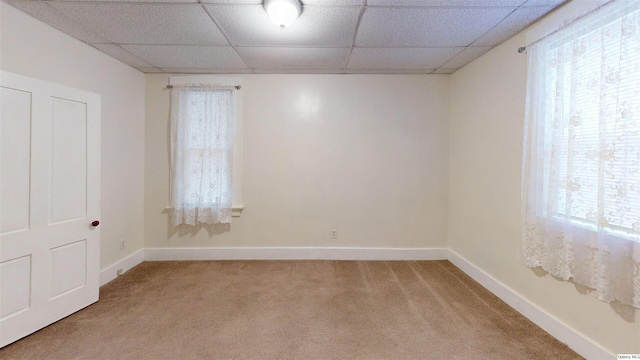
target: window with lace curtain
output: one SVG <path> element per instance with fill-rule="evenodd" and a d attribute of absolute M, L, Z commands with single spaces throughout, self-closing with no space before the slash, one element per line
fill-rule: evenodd
<path fill-rule="evenodd" d="M 554 275 L 594 289 L 597 297 L 604 301 L 618 301 L 640 308 L 640 1 L 612 1 L 527 48 L 528 56 L 528 75 L 523 168 L 523 214 L 521 256 L 527 266 L 543 268 Z"/>
<path fill-rule="evenodd" d="M 214 224 L 231 222 L 233 214 L 234 188 L 234 165 L 237 117 L 237 90 L 235 86 L 186 83 L 188 84 L 174 84 L 171 90 L 171 187 L 170 196 L 172 221 L 174 226 L 182 224 L 196 225 L 199 223 Z"/>

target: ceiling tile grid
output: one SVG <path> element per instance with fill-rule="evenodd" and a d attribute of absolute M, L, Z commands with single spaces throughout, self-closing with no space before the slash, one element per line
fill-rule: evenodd
<path fill-rule="evenodd" d="M 482 46 L 480 47 L 467 47 L 453 57 L 448 61 L 441 66 L 441 68 L 448 69 L 457 69 L 462 67 L 490 50 L 493 46 Z"/>
<path fill-rule="evenodd" d="M 156 67 L 163 68 L 194 68 L 207 69 L 211 68 L 226 69 L 244 69 L 248 68 L 232 47 L 195 46 L 191 45 L 120 45 L 126 50 L 132 54 Z"/>
<path fill-rule="evenodd" d="M 113 43 L 130 44 L 157 44 L 228 45 L 227 41 L 200 4 L 132 3 L 115 3 L 94 1 L 88 2 L 48 1 L 49 4 L 83 27 L 94 31 Z"/>
<path fill-rule="evenodd" d="M 525 27 L 553 9 L 553 6 L 535 6 L 531 7 L 521 7 L 516 10 L 501 22 L 478 39 L 472 44 L 475 46 L 497 45 L 509 39 L 510 37 L 524 29 Z"/>
<path fill-rule="evenodd" d="M 262 0 L 2 0 L 24 12 L 128 65 L 147 73 L 289 73 L 450 74 L 514 35 L 564 2 L 566 0 L 302 0 L 302 13 L 291 26 L 281 29 L 271 22 L 262 5 Z"/>
<path fill-rule="evenodd" d="M 466 8 L 385 8 L 373 7 L 365 10 L 356 39 L 356 46 L 369 47 L 435 47 L 468 46 L 480 36 L 496 25 L 517 8 L 480 8 L 476 9 Z"/>
<path fill-rule="evenodd" d="M 402 7 L 516 7 L 522 5 L 526 0 L 368 0 L 366 5 L 373 6 Z"/>
<path fill-rule="evenodd" d="M 351 70 L 357 69 L 376 70 L 416 70 L 433 69 L 438 68 L 465 48 L 459 47 L 452 47 L 450 48 L 354 48 L 351 55 L 347 68 Z"/>
<path fill-rule="evenodd" d="M 257 70 L 308 70 L 321 69 L 325 68 L 334 70 L 343 68 L 348 56 L 348 48 L 307 48 L 285 47 L 239 47 L 235 49 L 245 61 L 250 68 Z"/>
<path fill-rule="evenodd" d="M 114 44 L 92 44 L 92 46 L 110 56 L 125 63 L 138 68 L 151 68 L 154 66 L 149 63 L 134 55 L 130 52 L 124 49 L 120 45 Z"/>
<path fill-rule="evenodd" d="M 46 2 L 38 1 L 10 1 L 9 4 L 29 15 L 81 41 L 88 43 L 103 43 L 108 41 L 102 37 L 91 31 L 82 27 L 70 19 L 64 14 L 60 12 Z"/>

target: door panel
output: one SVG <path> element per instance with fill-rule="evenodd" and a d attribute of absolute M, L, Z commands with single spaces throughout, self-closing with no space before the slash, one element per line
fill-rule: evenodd
<path fill-rule="evenodd" d="M 24 256 L 19 258 L 6 261 L 0 263 L 0 273 L 2 277 L 0 281 L 2 296 L 2 307 L 0 307 L 0 320 L 14 315 L 30 307 L 31 256 Z"/>
<path fill-rule="evenodd" d="M 2 177 L 0 184 L 0 191 L 2 198 L 0 205 L 0 234 L 18 231 L 28 230 L 29 224 L 30 198 L 29 200 L 30 156 L 31 102 L 31 93 L 12 89 L 0 88 L 0 103 L 2 123 L 0 131 L 0 173 Z"/>
<path fill-rule="evenodd" d="M 86 240 L 82 240 L 74 243 L 64 245 L 51 250 L 51 291 L 50 298 L 54 298 L 85 286 L 86 282 Z"/>
<path fill-rule="evenodd" d="M 100 229 L 90 225 L 93 220 L 99 219 L 100 165 L 100 99 L 98 95 L 6 72 L 0 70 L 1 112 L 0 122 L 1 136 L 0 209 L 1 226 L 0 239 L 0 347 L 7 345 L 98 300 Z"/>
<path fill-rule="evenodd" d="M 87 128 L 86 124 L 87 116 L 86 104 L 62 99 L 52 98 L 52 122 L 51 173 L 52 177 L 51 192 L 51 222 L 55 223 L 73 219 L 86 217 L 86 182 L 87 178 L 86 163 L 86 145 Z"/>

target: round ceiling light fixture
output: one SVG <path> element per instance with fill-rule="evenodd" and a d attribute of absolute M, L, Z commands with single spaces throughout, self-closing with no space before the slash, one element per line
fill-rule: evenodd
<path fill-rule="evenodd" d="M 291 25 L 300 14 L 301 12 L 301 5 L 299 0 L 264 0 L 264 7 L 271 20 L 282 29 Z"/>

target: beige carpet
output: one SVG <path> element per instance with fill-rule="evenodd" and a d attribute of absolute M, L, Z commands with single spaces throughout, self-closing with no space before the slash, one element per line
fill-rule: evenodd
<path fill-rule="evenodd" d="M 199 262 L 146 262 L 101 288 L 99 302 L 0 350 L 0 358 L 47 359 L 361 359 L 577 359 L 578 355 L 508 306 L 447 261 L 205 261 Z"/>

